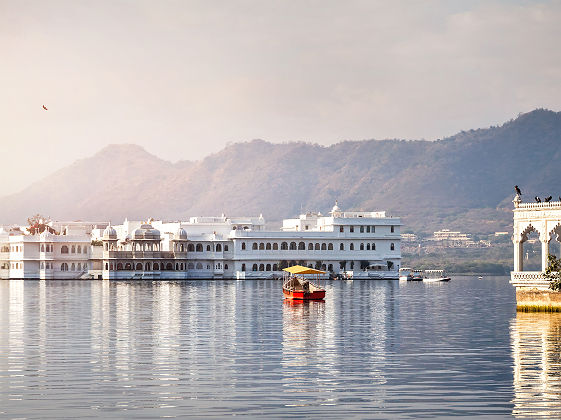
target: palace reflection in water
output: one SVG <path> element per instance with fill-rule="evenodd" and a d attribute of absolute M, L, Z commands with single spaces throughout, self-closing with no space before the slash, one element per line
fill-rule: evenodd
<path fill-rule="evenodd" d="M 511 326 L 511 337 L 514 366 L 514 403 L 513 414 L 520 417 L 535 416 L 550 418 L 559 418 L 561 414 L 561 313 L 532 313 L 518 312 Z"/>

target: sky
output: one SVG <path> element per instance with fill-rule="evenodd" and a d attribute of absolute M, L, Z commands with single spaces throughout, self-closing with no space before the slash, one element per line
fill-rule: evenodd
<path fill-rule="evenodd" d="M 259 138 L 273 142 L 304 141 L 328 145 L 344 140 L 399 138 L 436 140 L 462 130 L 500 124 L 534 108 L 561 110 L 561 1 L 455 1 L 451 0 L 403 1 L 308 0 L 288 1 L 239 0 L 216 1 L 163 0 L 27 1 L 0 0 L 0 144 L 3 156 L 0 195 L 14 193 L 58 169 L 114 143 L 136 143 L 157 156 L 171 161 L 200 159 L 233 143 Z"/>

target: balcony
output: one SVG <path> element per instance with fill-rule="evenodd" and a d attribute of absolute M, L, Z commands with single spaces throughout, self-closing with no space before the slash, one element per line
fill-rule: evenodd
<path fill-rule="evenodd" d="M 542 290 L 548 290 L 550 281 L 544 277 L 543 272 L 539 271 L 526 271 L 516 272 L 512 271 L 511 274 L 511 278 L 510 283 L 517 288 L 521 287 L 526 288 L 534 288 Z"/>

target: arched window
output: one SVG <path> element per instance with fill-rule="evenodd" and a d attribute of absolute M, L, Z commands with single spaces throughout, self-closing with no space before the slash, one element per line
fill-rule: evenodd
<path fill-rule="evenodd" d="M 321 249 L 321 245 L 318 243 L 316 243 L 315 246 L 315 250 L 319 251 Z"/>
<path fill-rule="evenodd" d="M 188 252 L 193 252 L 195 251 L 194 246 L 193 244 L 188 244 L 187 248 Z"/>
<path fill-rule="evenodd" d="M 360 233 L 364 233 L 364 226 L 360 226 Z"/>
<path fill-rule="evenodd" d="M 394 243 L 391 243 L 390 246 L 390 250 L 393 251 L 395 250 L 395 246 Z"/>
<path fill-rule="evenodd" d="M 81 252 L 81 247 L 79 244 L 77 247 L 77 253 L 81 253 L 82 251 Z"/>
<path fill-rule="evenodd" d="M 61 266 L 61 271 L 68 271 L 68 264 L 66 263 L 62 263 Z"/>
<path fill-rule="evenodd" d="M 352 242 L 350 245 L 350 250 L 354 250 L 354 245 Z"/>
<path fill-rule="evenodd" d="M 125 265 L 125 270 L 132 270 L 132 264 L 127 262 Z"/>
<path fill-rule="evenodd" d="M 340 250 L 343 251 L 344 249 L 344 243 L 341 243 L 340 246 Z"/>
<path fill-rule="evenodd" d="M 326 250 L 327 248 L 325 243 L 322 243 L 321 246 L 321 250 Z"/>
<path fill-rule="evenodd" d="M 273 243 L 273 250 L 278 250 L 278 244 L 277 243 Z"/>
<path fill-rule="evenodd" d="M 180 252 L 184 252 L 185 250 L 184 244 L 181 244 L 180 247 Z"/>
<path fill-rule="evenodd" d="M 44 244 L 41 244 L 40 251 L 41 252 L 45 252 Z M 2 250 L 4 252 L 5 252 L 3 247 Z"/>
<path fill-rule="evenodd" d="M 266 271 L 271 271 L 271 264 L 267 264 L 265 270 Z"/>
<path fill-rule="evenodd" d="M 211 246 L 209 245 L 207 245 L 206 250 L 208 252 L 212 251 L 211 250 Z"/>
<path fill-rule="evenodd" d="M 221 244 L 217 244 L 216 247 L 216 252 L 222 252 L 222 248 Z"/>
<path fill-rule="evenodd" d="M 105 263 L 105 270 L 108 270 L 109 268 L 108 263 Z"/>
<path fill-rule="evenodd" d="M 206 269 L 208 270 L 212 269 L 211 268 L 210 264 L 207 264 Z"/>
<path fill-rule="evenodd" d="M 114 266 L 113 263 L 110 263 L 110 270 L 114 270 Z"/>
<path fill-rule="evenodd" d="M 371 248 L 369 243 L 367 243 L 366 248 L 368 250 L 372 249 Z"/>
<path fill-rule="evenodd" d="M 160 269 L 159 263 L 154 263 L 153 267 L 154 271 L 159 271 Z"/>
<path fill-rule="evenodd" d="M 171 263 L 167 263 L 166 266 L 166 270 L 173 270 L 173 264 Z"/>
<path fill-rule="evenodd" d="M 296 250 L 297 248 L 296 242 L 291 242 L 290 245 L 290 250 Z"/>
<path fill-rule="evenodd" d="M 334 265 L 330 264 L 328 266 L 328 271 L 332 272 L 333 270 L 333 266 Z"/>
<path fill-rule="evenodd" d="M 44 262 L 41 262 L 40 267 L 41 270 L 44 270 L 45 269 L 45 265 Z"/>
<path fill-rule="evenodd" d="M 313 250 L 314 248 L 314 247 L 313 243 L 309 243 L 308 246 L 308 250 Z"/>
<path fill-rule="evenodd" d="M 264 264 L 260 264 L 259 267 L 259 271 L 264 271 Z"/>
<path fill-rule="evenodd" d="M 194 269 L 194 264 L 192 263 L 188 263 L 187 269 L 188 268 L 190 270 Z"/>
<path fill-rule="evenodd" d="M 350 233 L 354 233 L 354 226 L 350 226 L 349 231 L 350 229 Z"/>
<path fill-rule="evenodd" d="M 374 243 L 372 243 L 372 250 L 376 250 L 376 244 Z"/>
<path fill-rule="evenodd" d="M 197 263 L 196 268 L 200 270 L 201 269 L 203 269 L 203 267 L 202 263 L 198 262 L 200 263 Z"/>
<path fill-rule="evenodd" d="M 252 271 L 257 271 L 258 269 L 258 268 L 257 264 L 253 264 L 252 269 Z"/>
<path fill-rule="evenodd" d="M 288 250 L 288 246 L 287 242 L 282 242 L 281 245 L 281 250 Z"/>
<path fill-rule="evenodd" d="M 242 250 L 246 250 L 246 246 L 245 242 L 242 242 L 241 247 Z"/>
<path fill-rule="evenodd" d="M 197 244 L 196 245 L 196 252 L 203 252 L 203 245 L 199 243 Z"/>
<path fill-rule="evenodd" d="M 392 224 L 391 229 L 391 233 L 394 233 L 394 227 Z"/>
<path fill-rule="evenodd" d="M 148 261 L 145 265 L 145 271 L 151 271 L 151 263 L 149 262 Z"/>
<path fill-rule="evenodd" d="M 224 246 L 224 250 L 226 253 L 229 249 L 227 244 L 225 244 Z"/>
<path fill-rule="evenodd" d="M 259 246 L 259 250 L 264 250 L 265 248 L 265 247 L 264 243 L 260 243 Z"/>
<path fill-rule="evenodd" d="M 298 250 L 304 250 L 306 249 L 305 244 L 304 242 L 299 242 L 298 246 Z"/>
<path fill-rule="evenodd" d="M 64 245 L 61 248 L 61 254 L 66 254 L 70 253 L 68 251 L 68 246 Z"/>
<path fill-rule="evenodd" d="M 278 271 L 278 266 L 277 264 L 273 264 L 272 271 Z"/>
<path fill-rule="evenodd" d="M 252 245 L 252 250 L 256 250 L 258 249 L 258 245 L 255 241 Z"/>
<path fill-rule="evenodd" d="M 266 246 L 266 250 L 271 250 L 271 243 L 267 243 Z"/>
<path fill-rule="evenodd" d="M 76 253 L 76 250 L 75 245 L 72 245 L 71 248 L 71 252 L 72 254 Z"/>
<path fill-rule="evenodd" d="M 328 245 L 328 250 L 332 250 L 331 251 L 333 250 L 333 245 L 334 244 L 330 243 Z"/>
<path fill-rule="evenodd" d="M 136 268 L 134 269 L 141 271 L 142 271 L 143 267 L 142 269 L 142 265 L 141 263 L 137 263 L 136 266 Z"/>
<path fill-rule="evenodd" d="M 246 271 L 246 266 L 244 262 L 241 267 L 241 271 L 244 272 Z"/>
<path fill-rule="evenodd" d="M 228 270 L 228 264 L 225 264 L 224 267 L 225 270 Z"/>
<path fill-rule="evenodd" d="M 360 245 L 360 250 L 363 251 L 364 249 L 364 245 L 362 242 Z"/>
<path fill-rule="evenodd" d="M 366 228 L 366 232 L 369 233 L 370 233 L 370 226 L 367 226 Z"/>

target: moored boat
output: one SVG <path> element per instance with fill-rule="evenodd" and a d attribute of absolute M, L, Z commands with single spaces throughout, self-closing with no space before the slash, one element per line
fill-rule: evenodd
<path fill-rule="evenodd" d="M 425 274 L 423 278 L 424 283 L 425 282 L 446 282 L 451 280 L 451 278 L 444 273 L 444 270 L 436 269 L 438 270 L 425 270 Z"/>
<path fill-rule="evenodd" d="M 407 278 L 407 281 L 423 281 L 423 270 L 412 270 Z"/>
<path fill-rule="evenodd" d="M 399 269 L 399 280 L 411 280 L 412 276 L 412 268 L 407 267 L 403 267 Z"/>
<path fill-rule="evenodd" d="M 325 272 L 311 268 L 297 265 L 283 269 L 287 274 L 283 280 L 283 292 L 285 299 L 300 300 L 323 300 L 325 296 L 325 290 L 320 285 L 320 275 L 325 274 Z M 310 281 L 315 279 L 317 283 Z"/>

